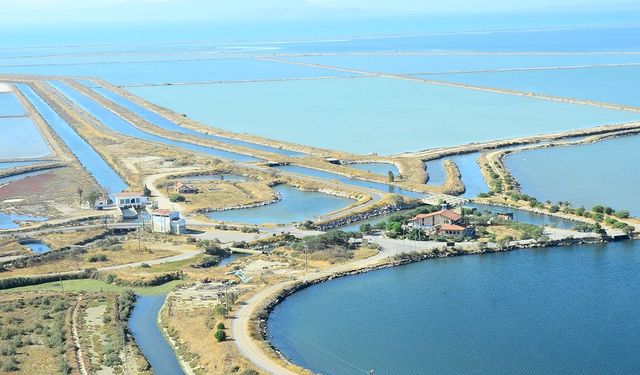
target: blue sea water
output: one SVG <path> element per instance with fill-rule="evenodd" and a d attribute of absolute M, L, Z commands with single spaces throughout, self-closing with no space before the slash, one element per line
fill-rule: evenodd
<path fill-rule="evenodd" d="M 635 173 L 638 153 L 640 146 L 640 136 L 626 136 L 584 145 L 538 149 L 509 155 L 505 159 L 505 164 L 515 178 L 519 182 L 524 193 L 531 195 L 542 201 L 570 201 L 575 207 L 584 206 L 590 209 L 593 205 L 600 204 L 620 210 L 627 210 L 636 216 L 640 215 L 640 200 L 637 195 L 640 190 L 640 175 Z"/>
<path fill-rule="evenodd" d="M 420 150 L 427 148 L 540 134 L 638 120 L 640 115 L 636 113 L 509 95 L 385 78 L 342 79 L 213 85 L 144 87 L 131 88 L 132 92 L 148 100 L 200 121 L 223 129 L 325 148 L 342 150 L 362 154 L 373 152 L 388 154 Z"/>
<path fill-rule="evenodd" d="M 635 241 L 618 243 L 541 249 L 430 260 L 409 265 L 334 280 L 305 289 L 288 298 L 273 311 L 268 323 L 269 335 L 273 344 L 295 363 L 322 374 L 365 374 L 371 369 L 381 374 L 618 374 L 640 372 L 640 358 L 635 355 L 640 342 L 637 332 L 640 327 L 640 306 L 634 292 L 640 285 L 640 249 Z"/>
<path fill-rule="evenodd" d="M 125 182 L 83 138 L 56 112 L 26 84 L 20 84 L 17 86 L 51 128 L 63 141 L 76 157 L 81 164 L 96 180 L 101 187 L 111 195 L 124 190 L 128 186 Z"/>
<path fill-rule="evenodd" d="M 637 89 L 640 85 L 640 66 L 630 66 L 628 67 L 607 67 L 572 69 L 495 72 L 439 75 L 424 76 L 437 80 L 463 83 L 480 86 L 500 88 L 558 96 L 640 107 L 640 100 L 637 94 Z"/>
<path fill-rule="evenodd" d="M 294 187 L 283 185 L 279 185 L 273 188 L 280 194 L 282 200 L 268 205 L 258 207 L 212 212 L 206 215 L 213 220 L 236 223 L 257 224 L 269 223 L 280 224 L 285 224 L 293 222 L 301 222 L 314 219 L 316 216 L 326 214 L 346 207 L 354 202 L 354 200 L 349 199 L 316 192 L 310 192 L 302 191 Z"/>

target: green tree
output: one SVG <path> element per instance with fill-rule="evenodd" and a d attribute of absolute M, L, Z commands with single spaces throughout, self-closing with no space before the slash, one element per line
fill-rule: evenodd
<path fill-rule="evenodd" d="M 226 328 L 223 322 L 219 322 L 216 327 L 219 330 L 224 330 Z"/>
<path fill-rule="evenodd" d="M 363 223 L 365 224 L 361 224 L 359 230 L 360 228 L 360 232 L 366 234 L 371 232 L 372 228 L 371 224 L 369 223 Z"/>
<path fill-rule="evenodd" d="M 554 204 L 555 205 L 553 205 L 549 208 L 549 212 L 554 213 L 558 212 L 559 210 L 559 206 Z"/>
<path fill-rule="evenodd" d="M 602 205 L 596 205 L 592 207 L 592 211 L 598 213 L 604 213 L 605 209 Z"/>
<path fill-rule="evenodd" d="M 92 207 L 100 196 L 100 194 L 94 190 L 87 195 L 87 200 Z"/>

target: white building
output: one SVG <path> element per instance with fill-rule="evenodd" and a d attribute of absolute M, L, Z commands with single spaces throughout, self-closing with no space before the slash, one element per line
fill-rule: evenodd
<path fill-rule="evenodd" d="M 137 192 L 122 192 L 115 195 L 115 205 L 119 208 L 130 208 L 128 207 L 137 208 L 145 208 L 148 203 L 148 199 L 143 193 Z"/>
<path fill-rule="evenodd" d="M 152 230 L 153 232 L 177 234 L 186 234 L 186 219 L 181 217 L 179 211 L 175 211 L 163 209 L 158 209 L 151 212 L 151 216 Z"/>

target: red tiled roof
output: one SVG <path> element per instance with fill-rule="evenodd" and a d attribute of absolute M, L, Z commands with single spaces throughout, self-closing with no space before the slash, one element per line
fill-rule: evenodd
<path fill-rule="evenodd" d="M 411 221 L 440 215 L 454 221 L 457 221 L 461 219 L 462 215 L 450 210 L 442 210 L 438 211 L 426 214 L 420 214 L 415 216 Z"/>
<path fill-rule="evenodd" d="M 441 230 L 450 231 L 463 231 L 465 228 L 459 225 L 451 224 L 442 224 L 440 228 Z"/>

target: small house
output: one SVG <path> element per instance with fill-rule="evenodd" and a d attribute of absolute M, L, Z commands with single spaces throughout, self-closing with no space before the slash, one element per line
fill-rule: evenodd
<path fill-rule="evenodd" d="M 122 192 L 115 195 L 115 205 L 119 208 L 145 208 L 148 203 L 148 197 L 144 196 L 144 194 L 140 192 Z"/>
<path fill-rule="evenodd" d="M 179 181 L 175 183 L 175 189 L 178 194 L 196 194 L 200 191 L 198 189 L 192 186 L 183 183 Z"/>
<path fill-rule="evenodd" d="M 182 234 L 186 234 L 186 219 L 181 216 L 179 211 L 162 209 L 152 210 L 151 215 L 152 231 L 160 233 Z"/>
<path fill-rule="evenodd" d="M 472 226 L 466 226 L 454 224 L 443 224 L 435 228 L 436 233 L 444 236 L 451 237 L 471 237 L 475 236 L 475 228 Z"/>

